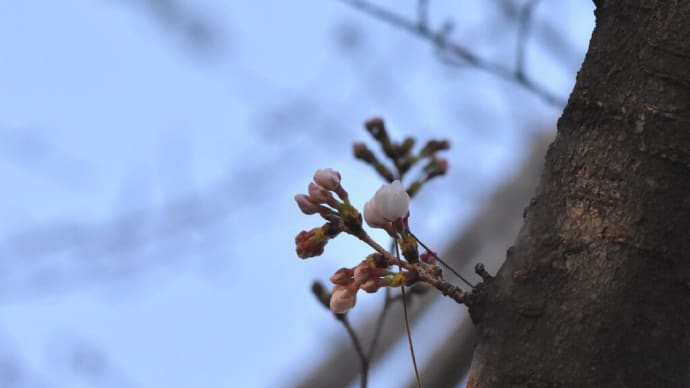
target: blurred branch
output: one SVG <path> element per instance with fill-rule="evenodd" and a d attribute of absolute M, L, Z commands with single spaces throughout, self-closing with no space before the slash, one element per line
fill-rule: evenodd
<path fill-rule="evenodd" d="M 540 20 L 540 27 L 542 30 L 538 37 L 541 43 L 546 46 L 554 59 L 558 61 L 565 67 L 573 66 L 572 72 L 575 72 L 579 64 L 582 59 L 579 53 L 563 34 L 564 29 L 553 25 L 554 21 L 558 22 L 557 18 Z M 506 17 L 519 20 L 524 19 L 526 11 L 529 15 L 529 24 L 531 25 L 527 28 L 531 30 L 531 26 L 533 22 L 531 18 L 538 4 L 539 0 L 529 0 L 528 4 L 521 6 L 514 0 L 501 0 L 494 3 L 500 7 Z"/>
<path fill-rule="evenodd" d="M 63 355 L 67 368 L 78 376 L 84 381 L 89 383 L 93 386 L 106 387 L 131 388 L 137 388 L 141 386 L 133 380 L 107 356 L 100 346 L 82 341 L 69 346 L 72 349 L 66 349 L 67 353 Z"/>
<path fill-rule="evenodd" d="M 73 190 L 94 184 L 96 180 L 95 174 L 87 162 L 50 143 L 35 133 L 32 127 L 12 130 L 0 129 L 0 158 L 24 170 L 33 175 L 52 182 L 67 190 Z"/>
<path fill-rule="evenodd" d="M 533 12 L 540 0 L 529 0 L 522 8 L 518 20 L 518 28 L 516 50 L 516 59 L 515 72 L 517 77 L 521 78 L 525 77 L 524 65 L 525 61 L 526 44 L 529 36 Z"/>
<path fill-rule="evenodd" d="M 193 9 L 176 0 L 130 0 L 146 8 L 161 26 L 169 30 L 178 34 L 185 42 L 188 46 L 205 52 L 209 52 L 215 49 L 219 49 L 224 39 L 219 27 L 213 23 L 210 19 L 197 9 Z"/>
<path fill-rule="evenodd" d="M 565 105 L 565 101 L 546 89 L 531 78 L 527 76 L 517 68 L 511 69 L 495 62 L 482 58 L 460 44 L 449 39 L 449 35 L 452 26 L 448 24 L 435 31 L 429 28 L 426 24 L 406 18 L 394 12 L 364 0 L 338 0 L 368 15 L 406 31 L 419 38 L 427 41 L 432 44 L 441 52 L 450 56 L 455 59 L 443 62 L 454 65 L 467 65 L 487 72 L 499 78 L 515 84 L 529 91 L 553 107 L 560 108 Z"/>
<path fill-rule="evenodd" d="M 358 336 L 355 331 L 350 322 L 346 314 L 334 314 L 337 320 L 341 322 L 345 328 L 351 341 L 360 360 L 361 371 L 360 376 L 360 388 L 366 388 L 368 381 L 369 362 L 369 358 L 367 354 L 365 354 Z"/>
<path fill-rule="evenodd" d="M 376 350 L 383 326 L 386 316 L 391 305 L 394 300 L 391 295 L 391 291 L 390 288 L 385 288 L 384 303 L 377 319 L 375 328 L 371 343 L 367 352 L 367 358 L 371 360 Z"/>
<path fill-rule="evenodd" d="M 429 4 L 430 0 L 417 0 L 417 9 L 418 29 L 424 29 L 428 28 L 428 12 Z"/>
<path fill-rule="evenodd" d="M 0 294 L 1 298 L 7 292 L 17 293 L 19 286 L 28 283 L 32 292 L 53 292 L 57 287 L 68 288 L 110 279 L 115 275 L 130 275 L 143 269 L 167 263 L 181 254 L 181 247 L 190 240 L 195 241 L 198 235 L 187 233 L 209 228 L 235 212 L 246 211 L 252 206 L 259 206 L 260 200 L 279 184 L 274 180 L 268 179 L 272 170 L 266 166 L 277 164 L 296 150 L 299 144 L 285 146 L 271 158 L 230 173 L 202 191 L 176 198 L 155 207 L 145 207 L 116 215 L 100 222 L 58 221 L 32 226 L 7 236 L 0 236 Z M 156 255 L 163 258 L 156 261 L 146 260 L 122 260 L 125 255 L 148 253 L 155 244 L 168 241 L 174 246 L 174 255 Z M 248 181 L 257 181 L 255 185 L 237 184 Z"/>

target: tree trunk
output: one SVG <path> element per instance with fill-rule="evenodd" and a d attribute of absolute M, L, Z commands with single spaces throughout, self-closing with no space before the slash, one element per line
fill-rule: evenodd
<path fill-rule="evenodd" d="M 481 337 L 474 354 L 468 387 L 690 387 L 690 2 L 670 1 L 624 1 L 602 0 L 597 2 L 596 23 L 589 49 L 568 104 L 558 124 L 558 134 L 547 155 L 545 168 L 536 195 L 526 210 L 523 228 L 496 277 L 484 283 L 470 312 Z"/>

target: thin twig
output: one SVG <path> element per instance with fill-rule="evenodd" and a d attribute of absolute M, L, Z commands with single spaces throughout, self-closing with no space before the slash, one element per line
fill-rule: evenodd
<path fill-rule="evenodd" d="M 408 231 L 413 238 L 426 250 L 433 255 L 436 260 L 438 261 L 445 267 L 449 270 L 462 281 L 470 287 L 474 289 L 475 285 L 472 284 L 461 275 L 449 265 L 444 261 L 433 251 L 429 248 L 415 235 L 410 231 Z"/>
<path fill-rule="evenodd" d="M 346 329 L 355 349 L 357 354 L 360 359 L 361 367 L 361 377 L 360 382 L 361 388 L 366 388 L 367 386 L 369 365 L 369 359 L 364 353 L 362 346 L 356 333 L 352 327 L 348 319 L 346 314 L 334 314 L 339 321 L 343 324 Z"/>
<path fill-rule="evenodd" d="M 393 256 L 374 240 L 362 229 L 352 230 L 343 224 L 342 221 L 335 218 L 329 218 L 328 220 L 339 225 L 339 227 L 347 233 L 356 237 L 367 244 L 379 253 L 382 254 L 389 265 L 396 265 L 417 273 L 420 280 L 429 284 L 442 292 L 442 294 L 450 297 L 460 304 L 467 304 L 466 294 L 460 289 L 450 283 L 440 279 L 428 269 L 417 264 L 413 264 L 399 259 Z"/>
<path fill-rule="evenodd" d="M 525 78 L 524 66 L 525 60 L 526 46 L 529 35 L 529 31 L 532 23 L 531 22 L 533 11 L 540 0 L 530 0 L 521 8 L 518 20 L 518 25 L 516 49 L 516 58 L 515 73 L 518 78 Z"/>
<path fill-rule="evenodd" d="M 367 353 L 367 357 L 372 360 L 378 343 L 385 318 L 390 307 L 392 301 L 390 288 L 386 286 L 385 291 L 385 295 L 384 304 L 381 311 L 378 316 L 375 329 L 374 334 Z"/>
<path fill-rule="evenodd" d="M 429 0 L 417 0 L 417 25 L 418 29 L 423 30 L 428 30 L 428 14 Z"/>
<path fill-rule="evenodd" d="M 362 0 L 339 0 L 362 12 L 410 33 L 419 38 L 429 41 L 442 51 L 454 55 L 467 64 L 487 72 L 501 79 L 517 84 L 534 94 L 553 107 L 561 108 L 566 104 L 563 99 L 553 94 L 527 76 L 519 77 L 514 70 L 497 63 L 489 61 L 478 56 L 456 42 L 448 41 L 446 30 L 434 31 L 429 28 L 420 29 L 417 23 L 387 9 Z"/>
<path fill-rule="evenodd" d="M 405 290 L 405 284 L 401 285 L 401 290 L 403 301 L 404 322 L 405 322 L 407 338 L 414 370 L 417 386 L 418 388 L 422 388 L 415 356 L 414 349 L 409 321 L 408 316 L 407 306 L 407 302 Z M 396 238 L 395 251 L 396 257 L 400 262 L 400 254 Z M 402 273 L 402 266 L 398 268 Z"/>

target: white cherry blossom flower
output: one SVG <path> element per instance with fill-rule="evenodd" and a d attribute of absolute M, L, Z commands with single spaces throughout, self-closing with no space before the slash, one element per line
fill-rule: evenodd
<path fill-rule="evenodd" d="M 399 180 L 395 180 L 390 184 L 384 184 L 378 189 L 373 198 L 373 208 L 374 212 L 379 214 L 384 219 L 390 222 L 394 222 L 406 217 L 409 212 L 409 204 L 410 198 Z"/>
<path fill-rule="evenodd" d="M 366 202 L 363 211 L 363 215 L 366 222 L 370 227 L 375 228 L 381 228 L 388 229 L 390 226 L 390 222 L 388 221 L 379 213 L 375 203 L 374 198 Z"/>

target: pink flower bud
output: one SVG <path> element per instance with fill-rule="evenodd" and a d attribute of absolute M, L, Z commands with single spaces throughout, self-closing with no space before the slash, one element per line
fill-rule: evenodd
<path fill-rule="evenodd" d="M 354 281 L 353 278 L 354 271 L 349 268 L 339 268 L 330 278 L 331 282 L 337 285 L 346 285 L 350 284 Z"/>
<path fill-rule="evenodd" d="M 379 214 L 384 219 L 391 222 L 397 221 L 407 216 L 409 212 L 409 196 L 398 179 L 389 184 L 384 184 L 376 192 L 373 199 L 375 208 L 375 212 Z"/>
<path fill-rule="evenodd" d="M 355 284 L 361 284 L 373 277 L 371 272 L 371 268 L 364 262 L 355 267 L 353 275 Z"/>
<path fill-rule="evenodd" d="M 298 205 L 298 206 L 303 213 L 308 215 L 311 214 L 319 213 L 320 209 L 319 205 L 311 201 L 307 195 L 303 194 L 297 194 L 294 198 Z"/>
<path fill-rule="evenodd" d="M 314 177 L 314 182 L 319 185 L 328 190 L 332 191 L 336 191 L 340 185 L 341 179 L 340 173 L 330 168 L 326 168 L 324 169 L 319 169 L 315 172 Z"/>
<path fill-rule="evenodd" d="M 368 280 L 360 285 L 360 289 L 363 290 L 368 293 L 374 293 L 378 291 L 381 287 L 386 286 L 387 283 L 386 280 L 378 278 L 373 278 Z"/>
<path fill-rule="evenodd" d="M 438 157 L 440 158 L 438 158 L 435 159 L 440 171 L 444 174 L 447 173 L 449 167 L 447 159 Z"/>
<path fill-rule="evenodd" d="M 451 145 L 448 140 L 430 140 L 423 148 L 420 152 L 420 157 L 426 157 L 434 155 L 436 152 L 449 149 Z"/>
<path fill-rule="evenodd" d="M 356 301 L 356 295 L 358 288 L 356 287 L 340 285 L 336 284 L 333 288 L 330 301 L 330 308 L 332 312 L 339 314 L 345 313 L 349 310 L 355 305 Z"/>
<path fill-rule="evenodd" d="M 365 144 L 360 142 L 353 143 L 353 153 L 356 158 L 364 161 L 370 164 L 374 164 L 378 161 L 372 151 L 369 150 Z"/>
<path fill-rule="evenodd" d="M 318 256 L 322 254 L 329 238 L 320 226 L 309 231 L 301 231 L 295 238 L 297 256 L 303 259 L 311 257 Z"/>
<path fill-rule="evenodd" d="M 420 260 L 425 263 L 435 265 L 436 263 L 436 254 L 430 251 L 426 251 L 420 255 Z"/>
<path fill-rule="evenodd" d="M 424 171 L 426 172 L 427 176 L 427 180 L 446 174 L 449 168 L 447 159 L 439 157 L 433 157 L 429 163 L 424 167 Z"/>
<path fill-rule="evenodd" d="M 311 201 L 318 204 L 327 204 L 332 206 L 336 206 L 336 202 L 332 195 L 330 191 L 319 185 L 313 182 L 311 182 L 308 187 L 309 199 Z"/>
<path fill-rule="evenodd" d="M 355 155 L 356 156 L 363 153 L 367 149 L 366 145 L 362 142 L 356 142 L 354 143 L 353 144 L 353 152 Z"/>

